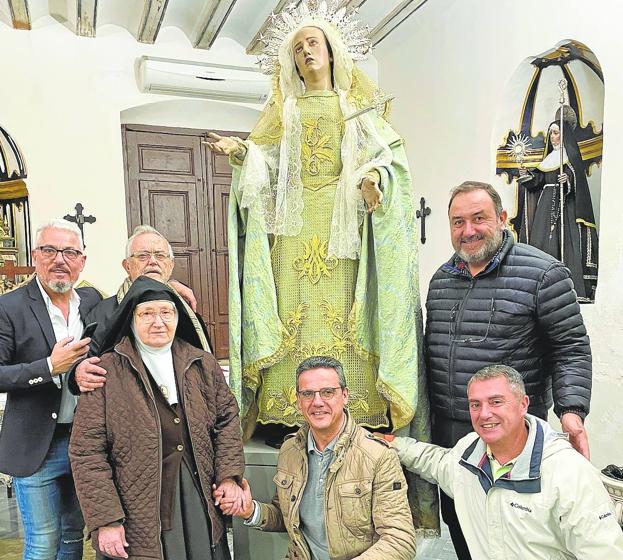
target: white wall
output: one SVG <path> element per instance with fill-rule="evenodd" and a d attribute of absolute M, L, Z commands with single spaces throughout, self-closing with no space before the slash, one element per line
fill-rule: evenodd
<path fill-rule="evenodd" d="M 620 184 L 623 139 L 623 61 L 621 55 L 620 22 L 623 18 L 623 4 L 614 0 L 567 0 L 563 2 L 548 0 L 430 0 L 375 50 L 382 88 L 397 94 L 392 120 L 405 138 L 417 196 L 423 195 L 433 212 L 427 220 L 427 241 L 420 251 L 420 275 L 422 295 L 425 299 L 429 279 L 436 269 L 452 253 L 447 222 L 448 191 L 468 178 L 502 185 L 495 175 L 495 152 L 499 140 L 493 134 L 505 87 L 518 65 L 528 56 L 540 54 L 565 39 L 575 39 L 587 45 L 600 60 L 605 79 L 604 147 L 602 167 L 599 282 L 595 304 L 582 306 L 582 311 L 592 342 L 594 369 L 592 412 L 587 421 L 594 463 L 600 467 L 612 462 L 623 464 L 623 298 L 620 286 L 623 270 L 623 238 L 620 233 L 620 218 L 623 213 L 623 195 Z M 508 185 L 502 194 L 505 204 L 512 204 L 514 190 Z"/>
<path fill-rule="evenodd" d="M 127 235 L 121 128 L 121 112 L 124 122 L 245 131 L 250 130 L 258 115 L 257 109 L 227 103 L 198 100 L 178 100 L 171 97 L 140 93 L 135 82 L 135 61 L 139 56 L 146 55 L 251 66 L 256 60 L 247 56 L 241 46 L 229 39 L 219 39 L 210 52 L 193 49 L 185 35 L 175 27 L 161 30 L 156 46 L 140 44 L 124 29 L 110 25 L 98 28 L 96 40 L 79 37 L 50 17 L 43 17 L 34 22 L 32 31 L 16 31 L 0 23 L 0 77 L 0 122 L 20 145 L 27 163 L 33 227 L 47 219 L 73 213 L 73 206 L 79 201 L 85 206 L 85 213 L 97 216 L 96 224 L 84 226 L 88 258 L 83 278 L 109 293 L 115 292 L 124 275 L 120 264 Z"/>

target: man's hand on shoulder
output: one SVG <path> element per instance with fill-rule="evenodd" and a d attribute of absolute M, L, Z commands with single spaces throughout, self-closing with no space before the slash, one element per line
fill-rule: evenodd
<path fill-rule="evenodd" d="M 396 436 L 392 434 L 386 434 L 378 432 L 374 432 L 370 434 L 369 433 L 368 437 L 384 444 L 388 447 L 394 447 L 393 443 Z"/>
<path fill-rule="evenodd" d="M 102 387 L 106 381 L 105 376 L 108 372 L 103 368 L 97 365 L 101 360 L 97 357 L 91 357 L 84 360 L 76 367 L 75 378 L 77 384 L 81 392 L 89 392 L 95 389 Z"/>
<path fill-rule="evenodd" d="M 579 415 L 572 412 L 565 412 L 560 418 L 563 431 L 569 435 L 569 440 L 573 447 L 587 459 L 590 460 L 590 454 L 588 436 L 581 418 Z"/>

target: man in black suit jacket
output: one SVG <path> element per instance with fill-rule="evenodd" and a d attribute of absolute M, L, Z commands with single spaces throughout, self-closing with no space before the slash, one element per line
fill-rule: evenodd
<path fill-rule="evenodd" d="M 81 339 L 84 317 L 102 298 L 94 288 L 73 288 L 86 261 L 79 228 L 64 220 L 52 220 L 37 229 L 35 248 L 32 253 L 37 275 L 28 284 L 0 297 L 0 392 L 7 392 L 7 400 L 0 437 L 0 471 L 14 477 L 14 485 L 25 533 L 24 559 L 61 557 L 70 560 L 80 560 L 82 556 L 83 522 L 73 484 L 67 450 L 76 398 L 67 390 L 65 375 L 75 361 L 86 354 L 90 338 Z"/>

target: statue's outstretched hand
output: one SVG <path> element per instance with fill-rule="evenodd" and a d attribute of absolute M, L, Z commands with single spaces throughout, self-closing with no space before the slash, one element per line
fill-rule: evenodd
<path fill-rule="evenodd" d="M 378 182 L 369 176 L 365 176 L 362 180 L 361 185 L 361 192 L 370 214 L 379 208 L 383 199 L 383 194 L 379 187 Z"/>
<path fill-rule="evenodd" d="M 207 136 L 212 140 L 206 143 L 211 150 L 219 154 L 230 155 L 241 151 L 243 144 L 236 138 L 225 136 L 221 136 L 210 131 Z"/>

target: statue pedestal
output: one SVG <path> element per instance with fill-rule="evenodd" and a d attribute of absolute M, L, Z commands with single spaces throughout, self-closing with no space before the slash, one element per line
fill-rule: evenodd
<path fill-rule="evenodd" d="M 286 553 L 289 539 L 287 533 L 269 533 L 246 527 L 239 518 L 234 518 L 233 525 L 234 538 L 233 542 L 235 560 L 270 559 L 283 558 Z M 264 502 L 271 502 L 275 491 L 275 485 L 273 480 L 276 470 L 278 450 L 267 446 L 263 441 L 252 439 L 244 447 L 246 465 L 245 470 L 245 476 L 249 482 L 254 499 Z"/>

